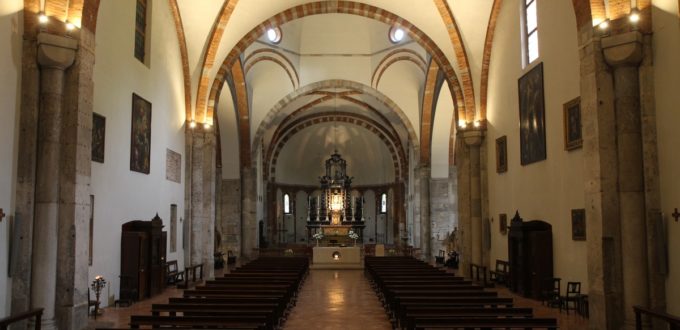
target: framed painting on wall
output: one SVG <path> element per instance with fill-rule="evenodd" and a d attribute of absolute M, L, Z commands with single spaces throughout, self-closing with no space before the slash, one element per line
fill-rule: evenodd
<path fill-rule="evenodd" d="M 505 235 L 507 232 L 507 214 L 499 214 L 499 220 L 500 230 L 501 234 Z"/>
<path fill-rule="evenodd" d="M 133 93 L 132 100 L 132 112 L 131 135 L 130 164 L 130 170 L 146 174 L 150 174 L 151 117 L 151 103 Z"/>
<path fill-rule="evenodd" d="M 497 173 L 502 173 L 507 172 L 508 168 L 507 153 L 507 136 L 503 136 L 496 139 L 496 157 Z"/>
<path fill-rule="evenodd" d="M 545 106 L 544 97 L 543 68 L 543 63 L 540 63 L 519 79 L 518 83 L 519 99 L 520 125 L 520 139 L 521 165 L 526 165 L 547 159 L 546 150 Z"/>
<path fill-rule="evenodd" d="M 574 209 L 571 211 L 572 225 L 572 239 L 576 241 L 582 241 L 586 240 L 586 232 L 585 213 L 585 209 Z"/>
<path fill-rule="evenodd" d="M 92 139 L 91 144 L 91 160 L 100 163 L 104 163 L 105 153 L 105 136 L 106 118 L 96 113 L 93 113 Z"/>
<path fill-rule="evenodd" d="M 564 119 L 565 150 L 573 150 L 582 147 L 582 129 L 581 120 L 580 97 L 577 97 L 563 105 Z"/>

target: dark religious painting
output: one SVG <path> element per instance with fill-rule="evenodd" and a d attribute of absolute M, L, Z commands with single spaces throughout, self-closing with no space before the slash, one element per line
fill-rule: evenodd
<path fill-rule="evenodd" d="M 508 167 L 507 154 L 507 139 L 506 135 L 496 139 L 496 157 L 497 173 L 502 173 L 507 172 Z"/>
<path fill-rule="evenodd" d="M 104 163 L 105 155 L 105 136 L 106 118 L 96 113 L 93 113 L 92 139 L 91 152 L 91 160 L 97 162 Z"/>
<path fill-rule="evenodd" d="M 571 211 L 572 225 L 572 240 L 586 240 L 586 232 L 585 213 L 585 209 L 574 209 Z"/>
<path fill-rule="evenodd" d="M 505 235 L 507 232 L 507 214 L 499 214 L 499 220 L 500 230 L 501 234 Z"/>
<path fill-rule="evenodd" d="M 133 93 L 132 102 L 132 114 L 131 139 L 130 170 L 142 173 L 149 174 L 150 170 L 151 131 L 151 103 Z"/>
<path fill-rule="evenodd" d="M 582 147 L 582 132 L 580 102 L 580 97 L 578 97 L 564 104 L 563 108 L 564 114 L 564 126 L 565 146 L 565 150 L 572 150 Z"/>
<path fill-rule="evenodd" d="M 546 159 L 546 140 L 545 117 L 544 92 L 543 79 L 543 63 L 540 63 L 518 80 L 520 120 L 520 136 L 521 164 L 526 165 Z"/>

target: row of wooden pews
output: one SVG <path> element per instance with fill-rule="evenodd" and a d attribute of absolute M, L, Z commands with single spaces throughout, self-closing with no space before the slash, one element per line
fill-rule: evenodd
<path fill-rule="evenodd" d="M 152 328 L 192 329 L 276 329 L 281 327 L 290 309 L 295 303 L 298 292 L 309 271 L 309 258 L 289 257 L 262 257 L 213 280 L 209 280 L 203 285 L 190 289 L 184 290 L 182 297 L 170 298 L 168 304 L 152 304 L 151 315 L 137 315 L 131 316 L 129 329 Z"/>
<path fill-rule="evenodd" d="M 521 308 L 513 307 L 513 298 L 499 297 L 495 291 L 488 290 L 465 279 L 438 269 L 411 257 L 374 257 L 366 256 L 365 261 L 365 272 L 387 311 L 395 328 L 406 329 L 493 329 L 497 328 L 508 329 L 518 328 L 527 329 L 557 329 L 557 321 L 553 318 L 534 318 L 532 308 Z"/>

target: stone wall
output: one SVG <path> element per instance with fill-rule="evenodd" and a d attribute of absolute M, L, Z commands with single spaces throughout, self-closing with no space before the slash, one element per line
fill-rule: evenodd
<path fill-rule="evenodd" d="M 241 179 L 228 179 L 222 180 L 221 189 L 221 214 L 218 220 L 217 229 L 221 235 L 221 251 L 226 254 L 230 250 L 236 255 L 240 255 L 241 245 Z"/>
<path fill-rule="evenodd" d="M 457 191 L 456 180 L 442 179 L 431 179 L 430 184 L 431 235 L 431 243 L 433 255 L 437 255 L 439 250 L 444 250 L 448 252 L 447 243 L 447 239 L 449 235 L 457 225 L 458 221 L 457 206 L 457 199 L 454 192 Z"/>

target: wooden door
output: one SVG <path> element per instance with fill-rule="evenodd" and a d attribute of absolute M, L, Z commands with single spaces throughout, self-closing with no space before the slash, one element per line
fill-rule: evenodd
<path fill-rule="evenodd" d="M 149 259 L 148 242 L 149 238 L 147 234 L 145 233 L 138 232 L 140 238 L 139 261 L 138 267 L 139 275 L 138 274 L 139 282 L 138 287 L 139 293 L 138 300 L 141 300 L 150 296 L 148 291 L 149 273 Z"/>
<path fill-rule="evenodd" d="M 139 281 L 140 283 L 139 273 L 140 255 L 141 241 L 140 234 L 136 232 L 127 232 L 123 231 L 121 239 L 121 263 L 120 286 L 120 291 L 119 293 L 120 299 L 127 300 L 139 300 Z"/>

